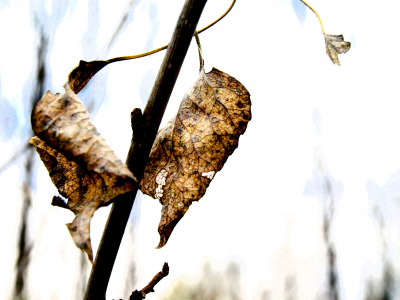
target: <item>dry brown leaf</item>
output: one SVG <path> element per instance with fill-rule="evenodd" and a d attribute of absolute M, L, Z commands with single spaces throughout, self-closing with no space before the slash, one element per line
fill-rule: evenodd
<path fill-rule="evenodd" d="M 350 48 L 352 43 L 345 41 L 343 35 L 336 35 L 324 34 L 325 38 L 326 47 L 326 51 L 333 63 L 340 66 L 341 65 L 338 56 L 338 54 L 346 53 Z"/>
<path fill-rule="evenodd" d="M 66 94 L 53 94 L 47 91 L 41 100 L 35 106 L 32 113 L 32 129 L 37 136 L 29 140 L 35 147 L 46 167 L 53 182 L 61 195 L 68 199 L 68 207 L 77 215 L 72 223 L 67 225 L 77 246 L 84 250 L 92 262 L 92 252 L 90 244 L 89 229 L 90 220 L 94 212 L 98 207 L 108 205 L 118 195 L 132 190 L 136 185 L 136 179 L 123 162 L 117 157 L 97 131 L 91 122 L 87 111 L 74 92 L 65 84 Z"/>
<path fill-rule="evenodd" d="M 68 76 L 68 81 L 71 88 L 76 94 L 83 89 L 83 88 L 94 75 L 104 67 L 110 63 L 110 62 L 102 60 L 98 60 L 87 62 L 83 60 L 80 60 L 79 65 L 72 70 Z"/>
<path fill-rule="evenodd" d="M 186 212 L 193 201 L 198 201 L 204 194 L 211 181 L 238 145 L 239 136 L 245 132 L 248 122 L 251 118 L 251 108 L 250 94 L 242 84 L 230 75 L 213 68 L 211 72 L 205 74 L 203 69 L 195 85 L 186 93 L 180 105 L 177 115 L 158 132 L 150 154 L 140 186 L 142 192 L 154 198 L 158 198 L 163 205 L 161 218 L 158 229 L 160 236 L 160 242 L 157 248 L 163 247 L 166 243 L 176 225 Z"/>

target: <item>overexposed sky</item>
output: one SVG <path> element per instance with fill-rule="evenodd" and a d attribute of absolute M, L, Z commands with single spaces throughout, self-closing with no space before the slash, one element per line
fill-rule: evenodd
<path fill-rule="evenodd" d="M 313 299 L 324 293 L 326 256 L 322 228 L 323 198 L 321 194 L 321 178 L 329 176 L 336 202 L 332 234 L 336 249 L 341 299 L 363 299 L 369 276 L 379 276 L 382 266 L 382 253 L 389 253 L 399 278 L 399 191 L 395 184 L 400 181 L 400 112 L 399 3 L 383 0 L 379 2 L 367 0 L 307 1 L 320 13 L 326 33 L 343 35 L 353 45 L 348 53 L 339 56 L 342 66 L 334 66 L 326 54 L 324 40 L 317 18 L 297 0 L 255 1 L 238 0 L 230 15 L 200 36 L 207 72 L 214 66 L 238 79 L 251 93 L 253 119 L 239 142 L 239 147 L 214 179 L 203 198 L 192 206 L 178 225 L 164 248 L 156 250 L 161 204 L 145 195 L 133 208 L 141 211 L 134 249 L 124 240 L 108 290 L 109 299 L 127 297 L 121 291 L 124 261 L 132 253 L 138 260 L 138 288 L 142 288 L 167 260 L 172 271 L 148 298 L 155 299 L 165 291 L 180 274 L 196 274 L 207 258 L 221 270 L 231 259 L 240 264 L 243 283 L 243 296 L 247 299 L 261 299 L 262 291 L 269 290 L 272 299 L 284 299 L 284 277 L 295 274 L 297 281 L 297 299 Z M 36 18 L 53 21 L 45 24 L 47 31 L 56 30 L 49 60 L 51 71 L 47 89 L 54 93 L 61 92 L 68 73 L 81 59 L 94 60 L 113 33 L 126 1 L 100 1 L 97 10 L 100 21 L 96 40 L 90 40 L 88 25 L 92 17 L 92 1 L 73 1 L 61 8 L 58 2 L 13 0 L 0 4 L 0 94 L 11 104 L 18 117 L 17 131 L 30 126 L 23 99 L 27 91 L 35 57 L 35 40 L 29 11 L 42 5 L 44 13 Z M 33 250 L 30 288 L 33 299 L 48 299 L 56 289 L 61 299 L 69 299 L 75 263 L 79 256 L 64 224 L 74 219 L 70 212 L 48 205 L 56 192 L 42 164 L 38 163 L 37 187 L 30 217 L 30 236 L 37 241 Z M 94 124 L 118 156 L 124 161 L 130 142 L 130 112 L 135 106 L 143 109 L 165 51 L 145 58 L 107 66 L 79 96 L 85 102 L 99 85 L 107 84 L 104 102 L 93 117 Z M 136 54 L 167 44 L 184 1 L 139 0 L 136 4 L 132 20 L 107 57 Z M 0 258 L 1 269 L 0 293 L 8 297 L 12 284 L 20 204 L 19 169 L 15 165 L 0 175 L 4 199 L 8 199 L 0 213 L 1 227 L 14 226 L 3 233 L 6 245 Z M 198 74 L 198 53 L 193 40 L 166 111 L 163 124 L 173 117 L 185 92 L 196 81 Z M 199 23 L 199 29 L 213 21 L 229 7 L 230 0 L 209 0 Z M 92 243 L 96 249 L 109 209 L 101 208 L 92 219 Z M 1 152 L 4 162 L 22 141 L 16 137 L 2 140 Z M 388 250 L 384 249 L 374 213 L 377 209 L 384 215 L 386 226 L 385 237 Z"/>

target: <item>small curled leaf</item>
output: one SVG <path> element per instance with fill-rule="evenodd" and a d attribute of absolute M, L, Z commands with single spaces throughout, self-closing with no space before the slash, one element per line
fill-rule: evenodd
<path fill-rule="evenodd" d="M 207 74 L 202 70 L 199 78 L 192 88 L 186 93 L 180 105 L 177 115 L 158 132 L 149 157 L 140 186 L 143 193 L 160 200 L 163 205 L 161 218 L 158 229 L 160 236 L 159 249 L 165 245 L 176 225 L 186 212 L 193 201 L 198 201 L 205 193 L 207 188 L 217 172 L 221 170 L 228 158 L 238 146 L 239 136 L 244 133 L 251 118 L 251 108 L 250 94 L 242 84 L 229 75 L 214 68 Z"/>
<path fill-rule="evenodd" d="M 92 260 L 92 253 L 90 244 L 89 229 L 90 220 L 94 212 L 98 207 L 108 205 L 117 195 L 131 191 L 137 184 L 137 180 L 122 161 L 117 157 L 97 131 L 91 122 L 87 111 L 76 95 L 67 84 L 65 94 L 53 94 L 48 91 L 33 109 L 31 118 L 33 131 L 37 136 L 30 139 L 30 143 L 34 146 L 43 162 L 48 170 L 51 179 L 61 195 L 68 199 L 67 207 L 77 216 L 72 224 L 67 225 L 77 246 L 87 252 L 90 260 Z M 52 201 L 57 205 L 62 206 L 59 201 Z"/>
<path fill-rule="evenodd" d="M 62 153 L 68 160 L 75 161 L 83 166 L 90 171 L 101 173 L 109 173 L 118 176 L 126 177 L 130 181 L 135 183 L 136 179 L 121 160 L 117 157 L 98 132 L 90 120 L 90 117 L 86 109 L 75 93 L 71 89 L 67 83 L 65 86 L 66 94 L 53 94 L 47 91 L 43 97 L 35 106 L 32 112 L 31 120 L 34 133 L 47 144 L 54 149 Z"/>
<path fill-rule="evenodd" d="M 104 67 L 110 63 L 110 62 L 102 60 L 98 60 L 87 62 L 83 60 L 80 60 L 79 65 L 72 70 L 68 76 L 68 82 L 73 92 L 77 93 L 83 89 L 84 87 L 94 75 Z"/>
<path fill-rule="evenodd" d="M 352 43 L 345 41 L 343 35 L 336 35 L 324 34 L 325 38 L 326 47 L 326 51 L 333 63 L 340 66 L 341 65 L 338 56 L 338 54 L 346 53 L 350 48 Z"/>

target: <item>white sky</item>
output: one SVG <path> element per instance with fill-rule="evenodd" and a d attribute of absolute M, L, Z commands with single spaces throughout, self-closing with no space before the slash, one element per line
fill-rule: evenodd
<path fill-rule="evenodd" d="M 363 299 L 366 281 L 372 273 L 377 277 L 381 268 L 382 243 L 377 223 L 373 216 L 373 205 L 378 206 L 385 218 L 388 247 L 399 279 L 399 190 L 394 188 L 399 180 L 400 158 L 400 62 L 399 49 L 400 7 L 396 1 L 346 0 L 308 2 L 320 13 L 327 34 L 341 34 L 353 45 L 348 53 L 339 56 L 342 66 L 334 66 L 326 55 L 324 41 L 317 18 L 307 9 L 303 25 L 297 18 L 291 0 L 269 1 L 239 0 L 232 11 L 222 22 L 200 35 L 207 70 L 215 67 L 233 76 L 245 85 L 251 94 L 253 118 L 237 149 L 222 170 L 215 177 L 203 199 L 193 205 L 175 229 L 167 245 L 162 250 L 156 250 L 161 204 L 147 196 L 142 198 L 140 222 L 133 251 L 124 241 L 108 290 L 109 298 L 127 297 L 121 293 L 124 260 L 131 250 L 139 260 L 139 278 L 137 288 L 143 287 L 167 260 L 172 272 L 157 286 L 156 293 L 148 296 L 154 299 L 166 289 L 179 274 L 196 274 L 205 259 L 210 259 L 219 269 L 232 259 L 241 264 L 244 294 L 247 299 L 259 299 L 265 289 L 272 290 L 271 299 L 282 299 L 284 281 L 286 274 L 296 274 L 299 299 L 313 299 L 324 290 L 324 268 L 319 266 L 326 261 L 321 227 L 323 203 L 318 195 L 318 181 L 322 175 L 318 172 L 317 163 L 321 161 L 334 183 L 333 191 L 337 198 L 333 234 L 338 257 L 340 294 L 343 299 Z M 79 256 L 64 224 L 72 221 L 72 213 L 48 205 L 55 192 L 44 167 L 39 164 L 36 195 L 31 214 L 31 235 L 39 241 L 33 252 L 30 288 L 34 299 L 48 299 L 55 289 L 66 299 L 70 299 L 71 283 L 75 269 L 71 267 Z M 130 111 L 135 107 L 144 107 L 143 100 L 151 87 L 141 87 L 142 77 L 155 78 L 165 51 L 146 58 L 112 65 L 103 70 L 107 77 L 106 101 L 93 119 L 97 128 L 119 157 L 124 161 L 130 141 Z M 22 96 L 33 66 L 33 51 L 34 39 L 27 0 L 16 0 L 0 6 L 0 78 L 2 95 L 16 108 L 21 123 L 30 121 L 24 120 Z M 167 44 L 184 1 L 147 1 L 141 0 L 135 10 L 133 21 L 117 42 L 108 57 L 133 54 L 144 52 L 152 28 L 158 28 L 151 48 Z M 92 59 L 96 57 L 82 57 L 82 45 L 87 24 L 88 1 L 75 1 L 58 29 L 50 58 L 52 78 L 48 88 L 53 92 L 61 92 L 67 75 L 80 59 Z M 0 257 L 0 293 L 8 297 L 12 285 L 19 212 L 19 169 L 15 165 L 0 176 L 5 205 L 0 213 L 3 231 L 4 251 Z M 164 118 L 163 125 L 174 115 L 185 92 L 198 77 L 198 55 L 193 41 L 181 71 Z M 104 45 L 114 29 L 126 2 L 101 0 L 100 5 L 100 26 L 97 46 Z M 230 5 L 230 0 L 209 0 L 198 27 L 203 27 L 218 17 Z M 92 243 L 96 249 L 109 209 L 103 208 L 96 213 L 92 223 Z M 14 139 L 1 145 L 1 155 L 5 160 L 20 141 Z M 37 1 L 35 5 L 45 4 L 48 14 L 55 10 L 49 1 Z M 157 5 L 157 20 L 148 20 L 152 5 Z M 79 97 L 85 98 L 90 91 L 88 87 Z"/>

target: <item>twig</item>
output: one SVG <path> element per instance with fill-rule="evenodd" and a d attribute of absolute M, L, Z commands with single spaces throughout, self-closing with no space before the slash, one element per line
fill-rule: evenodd
<path fill-rule="evenodd" d="M 129 150 L 129 157 L 127 159 L 128 167 L 139 180 L 142 176 L 150 151 L 163 116 L 168 101 L 173 89 L 199 19 L 207 0 L 186 0 L 178 20 L 168 48 L 158 74 L 143 114 L 143 121 L 141 125 L 141 132 L 143 136 L 140 143 L 132 143 L 134 148 Z M 133 205 L 137 189 L 116 197 L 107 221 L 92 270 L 85 295 L 85 300 L 95 300 L 104 299 L 111 273 L 127 222 Z"/>
<path fill-rule="evenodd" d="M 144 287 L 141 291 L 143 293 L 147 294 L 151 292 L 154 292 L 154 287 L 162 278 L 166 277 L 169 273 L 169 268 L 168 263 L 164 263 L 162 270 L 162 271 L 157 273 L 154 277 L 149 283 L 149 284 Z"/>
<path fill-rule="evenodd" d="M 16 263 L 16 277 L 14 291 L 14 295 L 13 299 L 25 299 L 27 296 L 27 291 L 26 291 L 28 268 L 31 258 L 31 252 L 33 245 L 33 243 L 29 241 L 28 230 L 29 223 L 28 221 L 28 217 L 32 203 L 31 188 L 32 187 L 33 175 L 32 173 L 34 158 L 35 160 L 34 153 L 31 148 L 31 150 L 28 155 L 25 167 L 25 176 L 23 184 L 23 205 L 21 213 L 21 223 L 19 231 L 18 246 L 18 253 Z"/>
<path fill-rule="evenodd" d="M 157 273 L 151 281 L 140 291 L 137 290 L 133 291 L 129 299 L 130 300 L 139 300 L 144 299 L 147 294 L 151 292 L 154 292 L 154 288 L 156 284 L 169 274 L 169 268 L 168 263 L 165 262 L 163 266 L 162 271 Z"/>

